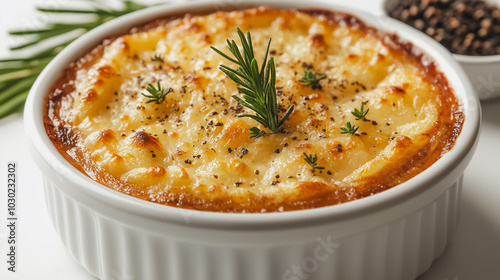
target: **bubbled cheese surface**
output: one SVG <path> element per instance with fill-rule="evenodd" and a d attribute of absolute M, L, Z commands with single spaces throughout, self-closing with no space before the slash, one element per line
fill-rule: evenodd
<path fill-rule="evenodd" d="M 384 190 L 410 178 L 431 164 L 447 149 L 442 143 L 449 143 L 453 133 L 452 129 L 458 121 L 456 100 L 441 92 L 447 87 L 432 82 L 418 63 L 387 44 L 379 34 L 348 23 L 345 19 L 335 20 L 331 16 L 266 8 L 258 8 L 244 11 L 220 12 L 203 16 L 191 16 L 161 21 L 154 26 L 121 36 L 102 46 L 99 54 L 73 65 L 73 79 L 62 78 L 62 84 L 71 84 L 71 88 L 48 114 L 59 129 L 57 134 L 66 133 L 73 140 L 60 145 L 61 152 L 76 166 L 92 178 L 117 190 L 154 202 L 209 211 L 250 212 L 279 211 L 316 207 L 352 200 Z M 285 109 L 294 104 L 295 110 L 285 123 L 283 132 L 250 139 L 249 128 L 258 124 L 249 118 L 237 118 L 240 113 L 254 113 L 238 104 L 231 96 L 238 95 L 237 85 L 217 68 L 222 64 L 235 66 L 210 49 L 212 45 L 228 54 L 226 39 L 234 40 L 239 44 L 235 27 L 251 32 L 257 59 L 262 62 L 267 41 L 272 38 L 270 54 L 276 61 L 278 102 Z M 158 84 L 172 90 L 161 103 L 151 102 L 141 94 L 149 84 Z M 306 87 L 299 82 L 306 68 L 327 75 L 318 87 Z M 317 165 L 326 169 L 313 171 L 304 159 L 304 153 L 318 155 Z M 370 110 L 365 119 L 356 120 L 351 112 L 362 104 Z M 357 135 L 340 134 L 347 122 L 360 127 Z"/>

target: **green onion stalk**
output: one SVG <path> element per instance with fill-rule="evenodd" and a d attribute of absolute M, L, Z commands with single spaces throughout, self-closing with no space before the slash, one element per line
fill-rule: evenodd
<path fill-rule="evenodd" d="M 69 39 L 62 40 L 51 47 L 39 50 L 34 54 L 28 56 L 0 59 L 0 119 L 19 111 L 23 108 L 26 98 L 31 87 L 38 76 L 47 64 L 61 51 L 68 45 L 78 37 L 73 36 Z M 58 8 L 52 8 L 36 7 L 39 12 L 51 14 L 82 15 L 92 16 L 92 20 L 76 23 L 56 22 L 52 22 L 43 27 L 36 29 L 10 31 L 9 35 L 13 37 L 22 37 L 29 38 L 25 43 L 9 47 L 13 51 L 22 50 L 32 47 L 36 47 L 41 43 L 57 36 L 65 37 L 64 35 L 79 29 L 81 35 L 82 34 L 114 18 L 148 7 L 149 6 L 141 4 L 128 0 L 122 1 L 122 8 L 114 9 L 109 9 L 105 7 L 86 9 Z M 97 0 L 83 0 L 89 4 L 98 4 Z"/>

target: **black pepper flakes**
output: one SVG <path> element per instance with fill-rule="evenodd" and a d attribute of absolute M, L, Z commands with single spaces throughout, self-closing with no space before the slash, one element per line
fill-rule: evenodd
<path fill-rule="evenodd" d="M 309 63 L 303 62 L 301 66 L 304 68 L 308 69 L 312 69 L 314 68 L 312 63 Z"/>
<path fill-rule="evenodd" d="M 232 153 L 232 149 L 229 147 L 228 146 L 227 151 L 228 153 Z"/>
<path fill-rule="evenodd" d="M 192 164 L 192 161 L 190 159 L 186 159 L 184 162 L 187 164 Z"/>
<path fill-rule="evenodd" d="M 275 148 L 274 153 L 279 154 L 280 152 L 280 150 L 279 149 L 276 149 Z"/>

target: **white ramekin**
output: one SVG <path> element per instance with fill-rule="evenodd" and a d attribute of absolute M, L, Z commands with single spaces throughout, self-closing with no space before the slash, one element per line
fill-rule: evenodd
<path fill-rule="evenodd" d="M 476 56 L 453 54 L 451 55 L 456 59 L 463 68 L 467 74 L 471 82 L 476 93 L 482 101 L 496 99 L 500 97 L 500 55 Z M 386 14 L 390 7 L 403 0 L 386 0 L 382 1 L 382 11 Z M 483 0 L 488 3 L 495 4 L 500 7 L 500 0 Z"/>
<path fill-rule="evenodd" d="M 78 39 L 59 54 L 43 71 L 30 92 L 25 109 L 25 129 L 31 141 L 32 155 L 44 175 L 47 206 L 54 225 L 64 244 L 74 258 L 94 276 L 104 279 L 214 279 L 218 280 L 337 279 L 413 279 L 425 271 L 443 251 L 457 224 L 462 175 L 473 154 L 480 126 L 480 106 L 467 76 L 448 52 L 436 42 L 399 21 L 367 15 L 351 9 L 323 2 L 289 1 L 237 1 L 225 6 L 217 2 L 203 2 L 172 4 L 147 9 L 111 21 L 95 29 Z M 319 7 L 352 13 L 381 29 L 397 32 L 433 57 L 448 79 L 463 107 L 466 116 L 462 131 L 453 149 L 422 173 L 400 185 L 373 196 L 343 204 L 314 209 L 279 213 L 239 214 L 204 212 L 160 205 L 134 198 L 110 189 L 90 179 L 66 162 L 47 137 L 42 120 L 44 99 L 50 87 L 68 65 L 91 49 L 104 38 L 125 33 L 133 26 L 169 14 L 189 12 L 193 13 L 214 9 L 229 8 L 238 9 L 263 4 L 284 8 L 303 7 Z"/>

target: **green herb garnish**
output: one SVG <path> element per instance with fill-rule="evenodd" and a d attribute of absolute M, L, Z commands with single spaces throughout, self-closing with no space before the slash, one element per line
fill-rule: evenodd
<path fill-rule="evenodd" d="M 159 62 L 163 63 L 164 62 L 163 57 L 159 54 L 154 54 L 154 55 L 151 59 L 151 61 L 155 62 Z"/>
<path fill-rule="evenodd" d="M 266 133 L 258 128 L 257 127 L 253 127 L 248 130 L 250 130 L 250 134 L 251 134 L 250 138 L 258 138 L 264 136 Z"/>
<path fill-rule="evenodd" d="M 23 108 L 28 93 L 35 80 L 47 64 L 63 49 L 69 44 L 84 33 L 112 19 L 131 12 L 148 7 L 133 1 L 127 0 L 122 2 L 123 7 L 119 9 L 110 9 L 95 1 L 85 1 L 88 5 L 96 8 L 84 9 L 62 8 L 47 8 L 37 7 L 37 10 L 49 14 L 67 14 L 77 18 L 82 15 L 86 18 L 90 15 L 94 17 L 90 20 L 79 20 L 75 23 L 61 22 L 52 22 L 40 28 L 10 31 L 9 35 L 19 38 L 27 36 L 28 41 L 24 43 L 10 47 L 11 50 L 19 50 L 35 46 L 44 41 L 48 41 L 54 37 L 72 32 L 73 36 L 62 41 L 52 43 L 50 47 L 43 49 L 32 55 L 28 56 L 15 56 L 12 58 L 0 59 L 0 118 L 5 117 Z"/>
<path fill-rule="evenodd" d="M 361 104 L 360 110 L 359 110 L 356 108 L 350 113 L 356 117 L 356 120 L 361 120 L 359 119 L 365 118 L 369 110 L 369 109 L 364 110 L 364 105 L 362 101 Z"/>
<path fill-rule="evenodd" d="M 325 167 L 317 166 L 317 155 L 315 154 L 311 154 L 307 155 L 305 152 L 303 153 L 305 157 L 304 159 L 312 168 L 313 173 L 316 170 L 314 169 L 322 170 L 320 169 L 325 169 Z"/>
<path fill-rule="evenodd" d="M 269 39 L 264 59 L 260 70 L 257 62 L 254 56 L 254 52 L 250 32 L 248 32 L 246 39 L 243 32 L 237 27 L 237 32 L 241 42 L 243 53 L 240 52 L 234 40 L 226 40 L 230 51 L 234 57 L 233 59 L 213 46 L 210 48 L 223 57 L 239 66 L 236 70 L 222 64 L 219 69 L 227 75 L 232 80 L 239 85 L 237 88 L 243 95 L 243 99 L 235 95 L 232 96 L 238 103 L 254 111 L 257 115 L 243 114 L 237 117 L 248 117 L 256 121 L 265 127 L 271 130 L 272 134 L 280 132 L 280 126 L 287 120 L 294 108 L 293 105 L 288 108 L 282 118 L 279 119 L 276 89 L 275 83 L 276 77 L 274 58 L 267 60 L 268 56 L 271 39 Z M 260 137 L 264 135 L 263 133 L 257 133 L 258 127 L 251 127 L 252 137 Z"/>
<path fill-rule="evenodd" d="M 346 125 L 346 127 L 341 127 L 341 130 L 343 130 L 339 133 L 344 134 L 349 134 L 354 135 L 359 128 L 359 126 L 352 126 L 350 122 L 347 122 Z"/>
<path fill-rule="evenodd" d="M 145 103 L 155 102 L 159 105 L 163 101 L 168 93 L 172 90 L 171 87 L 169 87 L 165 89 L 161 88 L 160 82 L 158 79 L 157 84 L 158 88 L 155 88 L 152 84 L 148 84 L 147 88 L 146 89 L 149 93 L 150 94 L 144 93 L 140 93 L 144 96 L 149 99 Z"/>
<path fill-rule="evenodd" d="M 315 72 L 308 69 L 305 69 L 303 77 L 298 81 L 302 83 L 303 83 L 304 86 L 318 85 L 320 80 L 327 78 L 325 74 L 318 74 Z"/>

